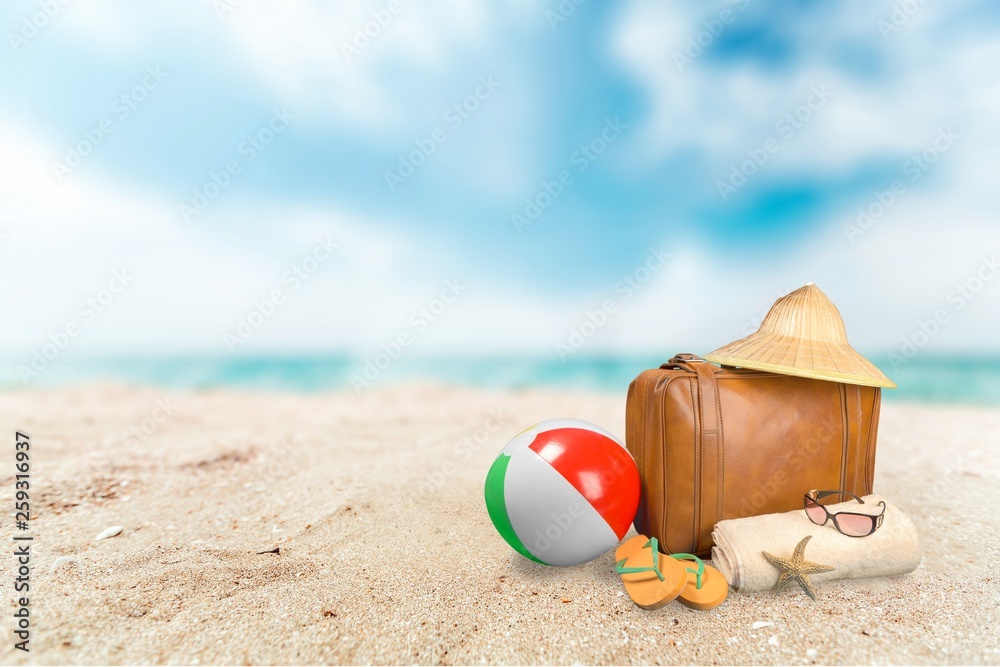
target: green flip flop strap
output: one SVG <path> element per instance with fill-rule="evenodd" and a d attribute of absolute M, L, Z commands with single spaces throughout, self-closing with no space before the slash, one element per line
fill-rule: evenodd
<path fill-rule="evenodd" d="M 705 568 L 703 560 L 693 554 L 681 553 L 676 554 L 672 554 L 671 557 L 680 560 L 694 560 L 698 566 L 697 570 L 686 568 L 687 571 L 696 575 L 696 589 L 700 590 L 702 588 L 704 568 Z"/>
<path fill-rule="evenodd" d="M 616 563 L 616 572 L 619 574 L 631 573 L 654 572 L 660 581 L 664 581 L 665 577 L 661 572 L 658 565 L 659 561 L 658 541 L 655 537 L 646 542 L 643 548 L 651 547 L 653 555 L 653 563 L 652 567 L 624 567 L 628 559 L 626 558 Z"/>

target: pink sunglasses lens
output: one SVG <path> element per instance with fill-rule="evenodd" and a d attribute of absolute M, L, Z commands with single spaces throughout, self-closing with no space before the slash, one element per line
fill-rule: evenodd
<path fill-rule="evenodd" d="M 841 531 L 846 535 L 851 536 L 866 536 L 872 532 L 873 522 L 872 517 L 854 514 L 839 514 L 836 518 Z"/>
<path fill-rule="evenodd" d="M 811 499 L 807 499 L 805 502 L 805 510 L 810 520 L 818 525 L 822 525 L 826 520 L 826 511 L 823 507 Z"/>

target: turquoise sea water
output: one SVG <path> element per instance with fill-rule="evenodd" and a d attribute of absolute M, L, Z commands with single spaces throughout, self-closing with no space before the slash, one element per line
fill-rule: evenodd
<path fill-rule="evenodd" d="M 263 356 L 259 357 L 193 357 L 79 360 L 55 358 L 45 370 L 25 384 L 8 364 L 0 378 L 0 387 L 7 389 L 61 386 L 99 380 L 108 380 L 181 389 L 238 388 L 265 391 L 294 391 L 305 392 L 352 389 L 352 378 L 362 378 L 366 360 L 343 356 Z M 613 357 L 579 357 L 561 361 L 553 358 L 505 357 L 465 359 L 397 358 L 372 381 L 371 386 L 428 380 L 436 382 L 499 389 L 555 388 L 623 394 L 631 380 L 643 369 L 651 368 L 666 360 L 655 356 Z M 872 361 L 900 386 L 896 389 L 883 392 L 884 400 L 895 400 L 1000 405 L 1000 358 L 918 356 L 894 368 L 886 357 L 872 356 Z"/>

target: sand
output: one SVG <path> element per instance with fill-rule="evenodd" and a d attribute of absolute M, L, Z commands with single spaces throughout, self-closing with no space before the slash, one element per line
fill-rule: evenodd
<path fill-rule="evenodd" d="M 916 572 L 898 578 L 822 584 L 815 604 L 799 591 L 735 595 L 713 612 L 694 612 L 674 602 L 658 612 L 642 612 L 624 594 L 609 554 L 579 568 L 559 569 L 536 565 L 515 554 L 493 530 L 482 500 L 482 483 L 490 463 L 509 437 L 537 420 L 558 416 L 585 418 L 623 434 L 624 397 L 545 391 L 505 393 L 432 386 L 375 388 L 361 394 L 270 395 L 229 391 L 186 393 L 111 385 L 0 393 L 0 411 L 10 439 L 0 484 L 4 506 L 12 506 L 14 428 L 32 435 L 34 521 L 31 653 L 13 650 L 11 614 L 3 612 L 0 662 L 11 663 L 438 663 L 981 664 L 1000 663 L 1000 542 L 996 517 L 1000 502 L 1000 410 L 885 403 L 880 434 L 876 488 L 912 517 L 921 535 L 926 557 Z M 119 536 L 95 542 L 98 533 L 115 524 L 125 527 Z M 1 570 L 12 608 L 12 559 Z M 121 437 L 132 427 L 140 436 Z"/>

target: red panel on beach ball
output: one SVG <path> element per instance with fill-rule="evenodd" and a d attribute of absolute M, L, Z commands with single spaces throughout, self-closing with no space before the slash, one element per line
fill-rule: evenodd
<path fill-rule="evenodd" d="M 545 460 L 557 471 L 594 507 L 620 539 L 628 532 L 637 509 L 640 490 L 640 477 L 634 461 L 626 449 L 601 433 L 579 428 L 559 428 L 545 431 L 537 435 L 529 448 Z"/>

